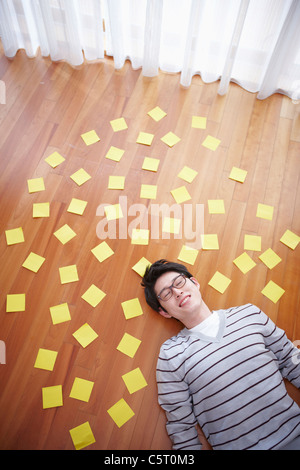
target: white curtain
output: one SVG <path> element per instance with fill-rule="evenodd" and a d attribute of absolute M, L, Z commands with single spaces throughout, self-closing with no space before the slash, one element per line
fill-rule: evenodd
<path fill-rule="evenodd" d="M 230 81 L 234 81 L 250 92 L 258 92 L 257 98 L 263 99 L 277 92 L 285 94 L 295 100 L 300 100 L 300 0 L 69 0 L 0 0 L 0 34 L 5 53 L 9 57 L 14 57 L 18 49 L 24 48 L 29 57 L 35 56 L 39 47 L 43 56 L 50 56 L 53 61 L 66 60 L 75 67 L 86 61 L 103 59 L 105 54 L 113 56 L 116 69 L 122 68 L 126 59 L 130 60 L 133 68 L 141 68 L 144 76 L 156 76 L 159 70 L 181 74 L 181 85 L 188 87 L 194 75 L 199 74 L 205 83 L 220 80 L 219 94 L 226 93 Z"/>

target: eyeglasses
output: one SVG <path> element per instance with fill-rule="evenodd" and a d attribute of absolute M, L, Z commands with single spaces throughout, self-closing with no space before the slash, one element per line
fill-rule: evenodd
<path fill-rule="evenodd" d="M 171 298 L 173 294 L 173 290 L 172 290 L 174 287 L 178 289 L 183 287 L 186 283 L 186 279 L 185 275 L 181 273 L 178 276 L 174 278 L 172 284 L 168 287 L 163 288 L 159 294 L 158 293 L 157 298 L 162 300 L 163 301 L 167 301 Z"/>

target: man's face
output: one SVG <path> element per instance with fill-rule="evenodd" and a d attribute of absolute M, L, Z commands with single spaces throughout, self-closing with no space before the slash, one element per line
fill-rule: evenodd
<path fill-rule="evenodd" d="M 173 317 L 179 320 L 185 325 L 187 319 L 199 312 L 202 299 L 199 287 L 199 284 L 195 278 L 187 278 L 185 284 L 181 287 L 172 286 L 172 295 L 168 300 L 158 299 L 161 305 L 168 313 L 164 312 L 161 308 L 160 313 L 167 318 Z M 177 281 L 173 281 L 179 276 L 178 272 L 171 271 L 163 274 L 156 281 L 154 288 L 156 295 L 159 295 L 163 289 L 170 287 L 173 283 L 177 285 Z"/>

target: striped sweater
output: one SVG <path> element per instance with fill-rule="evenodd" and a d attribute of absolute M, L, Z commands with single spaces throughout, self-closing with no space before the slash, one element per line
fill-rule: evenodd
<path fill-rule="evenodd" d="M 283 376 L 299 388 L 300 384 L 300 361 L 298 357 L 299 350 L 288 340 L 284 331 L 280 329 L 257 307 L 251 304 L 213 312 L 219 316 L 219 329 L 216 338 L 205 336 L 201 333 L 192 333 L 186 328 L 165 342 L 161 347 L 157 365 L 158 399 L 167 416 L 167 431 L 175 449 L 202 449 L 195 426 L 198 422 L 211 445 L 215 450 L 230 449 L 278 449 L 300 435 L 300 409 L 286 392 Z"/>

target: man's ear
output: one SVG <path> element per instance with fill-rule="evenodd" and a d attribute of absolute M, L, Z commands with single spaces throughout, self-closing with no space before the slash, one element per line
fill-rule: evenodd
<path fill-rule="evenodd" d="M 199 289 L 200 287 L 200 285 L 196 278 L 192 277 L 190 279 Z"/>
<path fill-rule="evenodd" d="M 164 317 L 167 318 L 172 318 L 172 316 L 166 311 L 160 307 L 159 308 L 158 313 Z"/>

